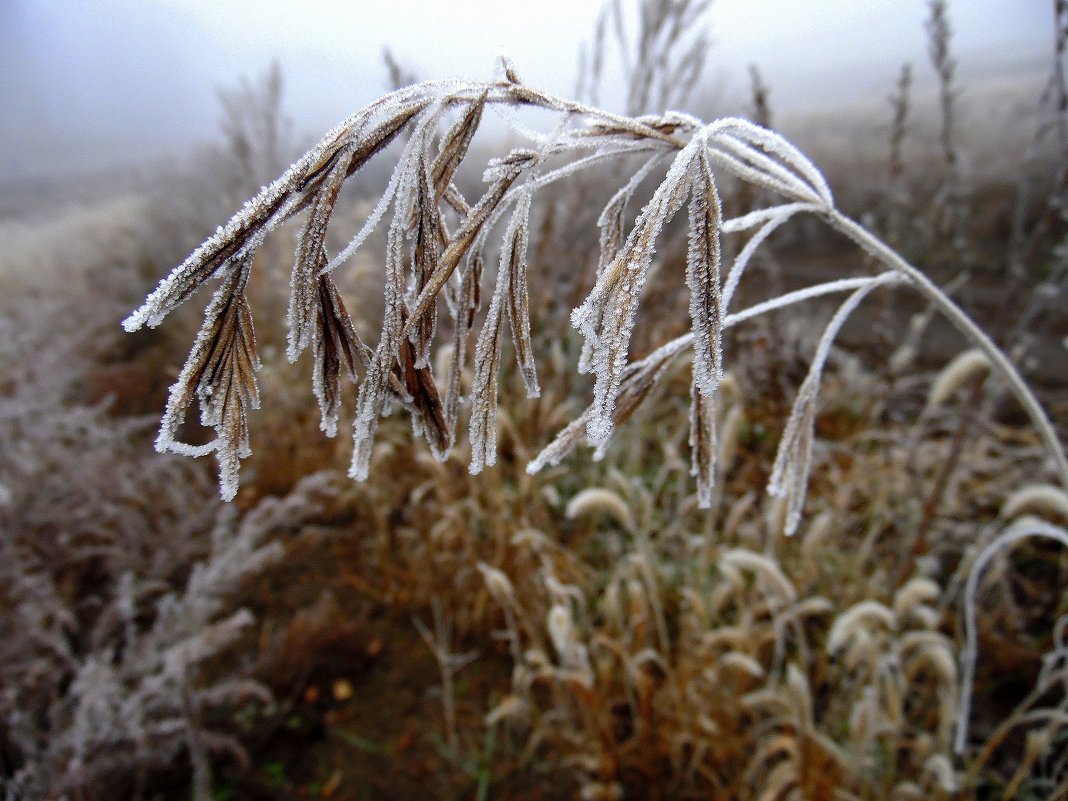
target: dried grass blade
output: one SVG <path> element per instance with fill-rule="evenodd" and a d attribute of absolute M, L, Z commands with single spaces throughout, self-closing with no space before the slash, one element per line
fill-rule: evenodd
<path fill-rule="evenodd" d="M 501 269 L 509 271 L 506 290 L 511 333 L 518 365 L 525 385 L 528 398 L 537 398 L 540 394 L 530 330 L 529 296 L 527 280 L 527 251 L 529 218 L 532 192 L 524 192 L 517 202 L 512 221 L 506 233 L 505 249 L 501 256 Z"/>
<path fill-rule="evenodd" d="M 727 118 L 714 123 L 717 129 L 724 130 L 755 148 L 775 156 L 791 169 L 797 177 L 808 185 L 825 208 L 832 208 L 834 204 L 833 195 L 822 173 L 801 151 L 779 134 L 743 118 Z"/>
<path fill-rule="evenodd" d="M 690 314 L 695 338 L 694 377 L 701 394 L 710 400 L 722 376 L 722 298 L 720 286 L 720 242 L 721 204 L 706 152 L 703 148 L 698 155 L 694 173 L 689 210 L 689 245 L 687 257 L 686 279 L 690 293 Z"/>
<path fill-rule="evenodd" d="M 460 280 L 455 306 L 453 344 L 445 403 L 445 417 L 451 438 L 455 437 L 459 403 L 462 395 L 462 376 L 467 363 L 467 356 L 470 333 L 474 326 L 476 316 L 481 306 L 481 284 L 483 269 L 483 257 L 481 251 L 477 250 L 469 256 L 467 265 L 463 270 Z"/>
<path fill-rule="evenodd" d="M 638 362 L 634 362 L 626 368 L 620 384 L 620 390 L 614 413 L 613 423 L 615 429 L 625 423 L 648 396 L 666 372 L 674 358 L 689 347 L 692 341 L 692 335 L 685 335 L 669 342 Z M 586 426 L 595 409 L 592 404 L 557 434 L 553 441 L 540 452 L 526 467 L 528 473 L 533 474 L 548 466 L 557 464 L 572 452 L 586 438 Z M 598 446 L 595 457 L 602 457 L 608 445 L 607 441 Z"/>
<path fill-rule="evenodd" d="M 681 351 L 665 345 L 641 361 L 628 366 L 621 380 L 612 420 L 612 434 L 628 421 L 645 400 L 664 375 L 674 358 Z M 601 442 L 597 442 L 594 457 L 598 460 L 603 458 L 611 441 L 610 437 Z M 591 405 L 590 415 L 595 407 Z"/>
<path fill-rule="evenodd" d="M 318 289 L 318 325 L 313 331 L 313 390 L 319 404 L 321 415 L 320 428 L 329 436 L 335 436 L 340 405 L 340 376 L 343 363 L 350 380 L 356 381 L 356 360 L 367 363 L 369 349 L 356 333 L 350 317 L 335 284 L 329 275 L 322 275 L 317 279 Z"/>
<path fill-rule="evenodd" d="M 702 148 L 697 158 L 693 173 L 689 210 L 689 243 L 686 274 L 690 295 L 690 314 L 694 339 L 693 381 L 690 420 L 691 472 L 697 479 L 699 508 L 710 508 L 713 500 L 717 448 L 716 435 L 716 394 L 722 374 L 723 299 L 720 286 L 720 232 L 722 217 L 720 201 L 706 150 Z"/>
<path fill-rule="evenodd" d="M 411 310 L 412 319 L 418 319 L 436 298 L 479 233 L 508 190 L 535 159 L 535 155 L 527 151 L 516 151 L 507 158 L 497 163 L 495 180 L 470 213 L 450 240 L 433 273 L 416 299 Z"/>
<path fill-rule="evenodd" d="M 415 150 L 417 138 L 413 136 L 405 150 L 395 175 L 398 187 L 394 214 L 387 237 L 385 260 L 384 308 L 380 338 L 357 397 L 354 431 L 354 449 L 349 475 L 357 480 L 365 480 L 369 471 L 374 435 L 390 388 L 390 376 L 397 361 L 402 340 L 406 333 L 403 329 L 407 319 L 404 299 L 405 285 L 404 260 L 402 245 L 407 228 L 406 223 L 412 208 L 412 188 L 418 179 L 419 158 Z M 400 391 L 407 394 L 401 381 Z"/>
<path fill-rule="evenodd" d="M 252 258 L 251 253 L 244 253 L 236 264 L 231 265 L 224 281 L 213 297 L 205 313 L 205 320 L 179 378 L 172 387 L 156 444 L 157 450 L 199 456 L 215 452 L 219 460 L 221 495 L 228 501 L 236 494 L 239 459 L 248 455 L 247 409 L 259 407 L 259 396 L 255 373 L 259 368 L 252 317 L 244 292 Z M 216 429 L 216 440 L 202 446 L 190 446 L 175 439 L 194 396 L 200 401 L 202 424 Z"/>
<path fill-rule="evenodd" d="M 466 218 L 470 213 L 471 208 L 458 189 L 454 184 L 450 184 L 443 194 L 442 199 L 462 218 Z"/>
<path fill-rule="evenodd" d="M 688 172 L 702 143 L 694 141 L 678 154 L 664 179 L 640 214 L 620 255 L 608 266 L 587 298 L 572 314 L 572 324 L 583 334 L 591 350 L 589 365 L 596 375 L 594 409 L 587 428 L 591 443 L 605 442 L 611 434 L 613 415 L 623 371 L 626 367 L 630 338 L 642 289 L 652 261 L 656 237 L 682 204 L 690 184 Z"/>
<path fill-rule="evenodd" d="M 785 204 L 779 204 L 757 209 L 737 217 L 731 218 L 723 221 L 721 227 L 721 233 L 734 233 L 744 231 L 767 222 L 785 213 L 792 214 L 805 211 L 812 212 L 820 211 L 820 207 L 814 204 L 796 202 Z"/>
<path fill-rule="evenodd" d="M 789 195 L 802 202 L 820 203 L 820 198 L 817 192 L 801 177 L 750 143 L 727 134 L 721 134 L 711 138 L 717 150 L 730 153 L 743 164 L 769 179 L 789 188 Z"/>
<path fill-rule="evenodd" d="M 297 183 L 297 189 L 301 191 L 305 190 L 327 178 L 336 166 L 340 155 L 351 143 L 352 139 L 349 131 L 343 127 L 339 127 L 326 135 L 315 148 L 317 152 L 312 162 L 304 167 L 302 176 Z"/>
<path fill-rule="evenodd" d="M 464 115 L 447 133 L 443 139 L 441 149 L 431 167 L 432 184 L 435 191 L 435 200 L 439 200 L 448 192 L 457 168 L 466 155 L 474 135 L 480 123 L 488 94 L 485 90 L 474 102 L 470 103 Z"/>
<path fill-rule="evenodd" d="M 760 246 L 769 236 L 795 214 L 808 208 L 806 204 L 788 204 L 778 207 L 779 211 L 765 222 L 749 239 L 736 256 L 724 282 L 721 300 L 721 305 L 724 309 L 728 308 L 739 283 L 750 261 Z"/>
<path fill-rule="evenodd" d="M 155 327 L 175 308 L 191 296 L 199 287 L 249 248 L 250 240 L 262 236 L 283 220 L 305 208 L 312 201 L 355 135 L 348 126 L 333 130 L 274 182 L 249 201 L 208 239 L 167 276 L 142 304 L 122 324 L 127 331 L 137 330 L 144 325 Z M 428 105 L 429 99 L 420 99 L 396 111 L 392 117 L 353 147 L 344 175 L 351 175 L 376 153 L 389 144 L 410 120 Z"/>
<path fill-rule="evenodd" d="M 351 160 L 346 171 L 346 177 L 350 176 L 360 169 L 374 156 L 390 145 L 403 130 L 407 124 L 428 107 L 432 102 L 430 98 L 422 98 L 398 109 L 384 122 L 367 135 L 359 137 L 359 144 L 354 147 Z"/>
<path fill-rule="evenodd" d="M 816 408 L 823 371 L 833 343 L 848 317 L 875 287 L 900 281 L 895 273 L 885 273 L 870 279 L 847 298 L 831 318 L 817 346 L 809 371 L 801 385 L 789 418 L 784 428 L 768 486 L 769 495 L 787 497 L 787 509 L 784 529 L 787 535 L 792 535 L 798 526 L 806 494 L 810 470 Z"/>
<path fill-rule="evenodd" d="M 312 336 L 312 323 L 320 297 L 317 275 L 327 262 L 324 243 L 330 218 L 337 201 L 348 166 L 348 158 L 339 155 L 312 204 L 311 210 L 299 237 L 291 279 L 291 292 L 287 319 L 288 325 L 287 358 L 293 362 L 308 345 Z"/>
<path fill-rule="evenodd" d="M 508 280 L 508 272 L 501 270 L 498 275 L 497 286 L 476 345 L 473 382 L 471 392 L 471 416 L 469 426 L 469 436 L 471 451 L 470 471 L 473 475 L 496 463 L 497 376 L 500 352 L 500 332 L 502 320 L 502 308 Z"/>
<path fill-rule="evenodd" d="M 592 409 L 588 407 L 583 413 L 558 432 L 552 441 L 532 460 L 526 465 L 526 472 L 531 475 L 535 474 L 547 466 L 553 466 L 558 464 L 575 450 L 579 444 L 586 440 L 586 426 Z"/>
<path fill-rule="evenodd" d="M 716 394 L 705 396 L 698 385 L 695 360 L 694 368 L 695 374 L 691 389 L 690 426 L 689 442 L 691 450 L 691 473 L 697 480 L 699 508 L 708 509 L 712 507 L 714 496 L 716 460 L 718 452 L 716 421 Z"/>
<path fill-rule="evenodd" d="M 425 437 L 435 458 L 443 462 L 451 446 L 451 438 L 437 388 L 429 366 L 417 366 L 414 347 L 410 341 L 402 339 L 399 350 L 398 361 L 405 388 L 411 399 L 413 418 L 413 428 L 417 436 Z"/>
<path fill-rule="evenodd" d="M 419 295 L 427 285 L 440 259 L 445 246 L 442 222 L 429 167 L 421 160 L 414 211 L 415 217 L 412 262 L 415 295 Z M 415 322 L 414 330 L 409 333 L 409 339 L 415 347 L 416 365 L 425 366 L 430 362 L 430 350 L 436 328 L 437 304 L 431 303 Z"/>
<path fill-rule="evenodd" d="M 628 181 L 624 186 L 620 188 L 606 204 L 598 218 L 599 240 L 599 255 L 597 271 L 598 282 L 607 270 L 618 258 L 625 242 L 626 208 L 629 201 L 640 184 L 660 161 L 662 154 L 657 154 L 647 160 Z M 593 362 L 595 340 L 588 338 L 584 340 L 578 364 L 578 371 L 585 374 L 593 372 Z M 592 321 L 592 328 L 599 331 L 602 321 L 602 309 L 597 309 L 596 319 Z M 612 287 L 606 285 L 606 289 L 610 291 Z"/>
<path fill-rule="evenodd" d="M 613 196 L 605 206 L 598 218 L 600 252 L 598 270 L 598 276 L 616 258 L 624 243 L 626 207 L 641 183 L 662 159 L 662 154 L 658 153 L 647 160 Z"/>

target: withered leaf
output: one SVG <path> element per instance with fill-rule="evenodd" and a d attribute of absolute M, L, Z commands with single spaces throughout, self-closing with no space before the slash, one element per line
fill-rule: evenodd
<path fill-rule="evenodd" d="M 518 201 L 501 258 L 501 269 L 508 271 L 507 290 L 508 310 L 512 337 L 518 365 L 529 397 L 538 397 L 540 393 L 531 340 L 530 325 L 529 296 L 527 280 L 527 248 L 531 193 L 527 192 Z"/>
<path fill-rule="evenodd" d="M 443 137 L 441 149 L 431 168 L 432 183 L 435 193 L 435 200 L 441 199 L 449 189 L 456 171 L 468 151 L 472 139 L 480 123 L 488 92 L 483 92 L 475 101 L 471 102 L 463 116 Z"/>
<path fill-rule="evenodd" d="M 399 350 L 398 361 L 403 382 L 411 400 L 416 432 L 426 438 L 434 456 L 440 460 L 445 459 L 452 444 L 452 438 L 445 417 L 444 411 L 431 369 L 427 366 L 416 367 L 414 347 L 408 339 L 402 339 Z"/>
<path fill-rule="evenodd" d="M 720 277 L 720 241 L 721 205 L 706 152 L 702 149 L 697 156 L 691 190 L 689 209 L 689 244 L 687 256 L 686 278 L 690 294 L 689 308 L 694 336 L 694 371 L 698 389 L 708 399 L 714 394 L 722 374 L 722 297 Z"/>
<path fill-rule="evenodd" d="M 356 381 L 356 361 L 366 362 L 369 349 L 358 337 L 343 301 L 330 275 L 322 275 L 317 279 L 319 299 L 318 304 L 318 324 L 313 331 L 313 386 L 320 406 L 322 430 L 329 436 L 335 436 L 340 403 L 340 373 L 343 365 L 351 380 Z"/>
<path fill-rule="evenodd" d="M 711 507 L 713 500 L 717 451 L 716 402 L 715 394 L 705 396 L 699 387 L 695 375 L 691 388 L 690 427 L 689 443 L 691 450 L 691 473 L 697 480 L 699 508 L 706 509 Z M 694 371 L 697 369 L 695 360 Z"/>
<path fill-rule="evenodd" d="M 226 277 L 208 305 L 203 326 L 176 384 L 172 387 L 157 444 L 158 449 L 194 455 L 216 452 L 219 463 L 221 491 L 224 499 L 232 499 L 237 490 L 239 460 L 249 454 L 247 411 L 260 405 L 255 372 L 259 367 L 252 316 L 244 291 L 252 261 L 252 253 L 242 253 L 237 262 L 229 266 Z M 195 394 L 200 404 L 202 424 L 216 429 L 216 440 L 204 446 L 189 446 L 174 439 Z"/>
<path fill-rule="evenodd" d="M 417 320 L 436 299 L 438 294 L 448 280 L 479 232 L 510 187 L 537 157 L 529 151 L 515 151 L 506 159 L 497 162 L 496 178 L 450 240 L 432 275 L 416 299 L 411 310 L 411 318 L 405 327 L 404 334 L 409 332 L 413 320 Z"/>

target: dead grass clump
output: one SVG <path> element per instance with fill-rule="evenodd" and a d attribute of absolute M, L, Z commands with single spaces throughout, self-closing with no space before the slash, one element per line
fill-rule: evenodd
<path fill-rule="evenodd" d="M 1064 598 L 1063 530 L 1029 512 L 1063 523 L 1065 459 L 1055 431 L 1007 359 L 928 278 L 839 211 L 826 180 L 796 148 L 762 126 L 732 117 L 707 124 L 681 113 L 643 114 L 673 87 L 636 62 L 630 117 L 533 90 L 505 63 L 494 82 L 434 81 L 399 89 L 349 118 L 252 200 L 162 283 L 126 324 L 155 326 L 206 283 L 218 283 L 193 350 L 172 391 L 157 448 L 218 456 L 224 494 L 238 502 L 221 510 L 198 463 L 148 455 L 143 425 L 124 407 L 94 405 L 120 378 L 157 375 L 170 339 L 95 350 L 113 307 L 83 299 L 129 293 L 125 278 L 75 284 L 76 300 L 7 310 L 0 320 L 0 604 L 3 608 L 0 755 L 16 794 L 88 798 L 164 795 L 184 776 L 195 798 L 475 797 L 912 799 L 1064 795 Z M 231 95 L 227 136 L 234 169 L 218 170 L 232 198 L 282 170 L 279 79 Z M 908 79 L 899 84 L 888 230 L 895 245 L 918 220 L 967 234 L 960 208 L 987 202 L 955 174 L 933 211 L 907 178 Z M 878 361 L 869 299 L 894 287 L 918 289 L 916 322 Z M 487 163 L 482 184 L 470 177 L 484 115 L 502 112 L 523 144 Z M 967 354 L 936 376 L 921 361 L 935 311 L 965 334 Z M 693 21 L 706 3 L 649 4 L 635 40 L 655 50 L 661 33 Z M 827 265 L 784 271 L 798 241 L 828 247 Z M 397 164 L 374 197 L 345 206 L 385 158 Z M 957 107 L 944 103 L 946 138 L 933 164 L 955 160 Z M 175 219 L 216 212 L 187 199 L 217 191 L 175 193 Z M 699 67 L 699 49 L 663 61 L 678 76 Z M 288 320 L 288 331 L 253 329 L 252 312 Z M 186 225 L 156 235 L 160 253 L 190 236 Z M 623 22 L 616 4 L 602 18 L 601 41 Z M 954 235 L 939 242 L 937 261 L 962 251 Z M 755 84 L 758 116 L 770 120 L 766 86 Z M 952 90 L 952 54 L 942 50 L 943 88 Z M 208 433 L 183 418 L 196 398 Z M 969 613 L 965 632 L 954 627 L 957 597 Z M 1006 411 L 1011 393 L 1033 424 Z M 353 453 L 335 437 L 352 425 Z M 1036 532 L 1049 543 L 1011 545 Z M 972 560 L 977 535 L 991 545 Z"/>
<path fill-rule="evenodd" d="M 946 631 L 944 588 L 979 515 L 992 515 L 1039 460 L 1066 481 L 1068 463 L 1053 427 L 1012 363 L 928 277 L 838 210 L 823 175 L 794 147 L 774 133 L 739 118 L 705 123 L 679 113 L 628 118 L 532 90 L 504 62 L 495 82 L 428 82 L 396 91 L 357 113 L 329 134 L 181 264 L 125 323 L 154 326 L 211 278 L 220 281 L 189 359 L 172 391 L 157 448 L 219 458 L 223 496 L 235 497 L 239 462 L 250 454 L 250 412 L 259 404 L 258 359 L 249 289 L 259 247 L 274 228 L 304 212 L 290 283 L 287 356 L 312 351 L 310 374 L 322 431 L 333 437 L 341 422 L 343 373 L 357 383 L 350 476 L 403 476 L 402 482 L 372 482 L 343 493 L 361 532 L 358 561 L 335 576 L 377 607 L 412 615 L 436 670 L 443 727 L 441 754 L 455 768 L 480 757 L 471 714 L 454 696 L 470 661 L 465 642 L 500 644 L 487 659 L 507 662 L 510 678 L 478 714 L 486 736 L 508 744 L 509 766 L 549 759 L 549 773 L 568 773 L 584 798 L 616 798 L 637 788 L 667 797 L 711 792 L 728 797 L 949 797 L 977 779 L 955 762 L 951 744 L 960 709 L 955 642 Z M 899 381 L 911 355 L 880 376 L 835 352 L 840 333 L 870 293 L 895 286 L 910 287 L 964 335 L 973 350 L 942 372 L 921 415 L 922 393 Z M 554 286 L 538 284 L 533 237 L 552 238 L 536 202 L 549 187 L 594 166 L 619 160 L 633 170 L 602 204 L 595 271 L 571 316 L 576 338 L 531 313 L 553 305 Z M 861 249 L 875 273 L 833 277 L 740 304 L 746 270 L 776 229 L 809 215 Z M 366 345 L 333 277 L 386 218 L 382 326 L 375 345 Z M 464 197 L 455 179 L 487 110 L 535 110 L 556 120 L 548 136 L 515 124 L 528 143 L 487 164 L 480 196 Z M 393 142 L 400 149 L 393 178 L 360 230 L 337 255 L 327 253 L 327 234 L 343 184 Z M 980 369 L 1024 406 L 1038 439 L 976 416 L 983 438 L 948 424 L 961 384 L 975 384 Z M 654 272 L 686 287 L 689 331 L 632 358 L 639 323 L 648 325 L 645 288 Z M 814 337 L 776 317 L 760 357 L 733 330 L 795 305 L 846 292 Z M 802 354 L 797 390 L 779 388 L 770 400 L 744 399 L 747 366 L 794 364 L 787 353 Z M 194 397 L 216 439 L 199 446 L 177 438 Z M 764 205 L 725 216 L 721 186 L 751 185 Z M 563 373 L 572 359 L 593 381 L 593 400 L 582 412 Z M 388 411 L 406 409 L 413 434 L 428 441 L 430 454 L 412 455 Z M 685 208 L 678 258 L 657 255 Z M 894 404 L 908 391 L 919 422 L 908 428 Z M 539 454 L 529 448 L 547 422 L 561 431 Z M 585 442 L 595 462 L 561 462 Z M 726 352 L 745 381 L 725 381 Z M 639 430 L 625 441 L 614 434 L 628 420 Z M 688 407 L 689 427 L 670 424 Z M 456 433 L 466 412 L 468 437 Z"/>

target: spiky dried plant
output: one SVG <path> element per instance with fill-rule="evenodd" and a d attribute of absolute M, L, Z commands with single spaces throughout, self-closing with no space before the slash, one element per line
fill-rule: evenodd
<path fill-rule="evenodd" d="M 170 394 L 156 448 L 197 456 L 215 452 L 219 461 L 223 498 L 235 497 L 240 459 L 248 454 L 248 412 L 258 404 L 256 344 L 246 288 L 256 249 L 279 223 L 306 212 L 296 251 L 288 318 L 288 357 L 293 361 L 309 346 L 314 359 L 313 384 L 325 433 L 335 435 L 342 395 L 341 374 L 358 381 L 351 476 L 363 480 L 368 474 L 378 419 L 393 406 L 405 407 L 436 458 L 443 459 L 455 442 L 461 401 L 468 403 L 472 474 L 496 462 L 497 379 L 506 328 L 528 396 L 539 395 L 527 286 L 529 229 L 537 190 L 605 161 L 639 165 L 601 211 L 597 278 L 588 296 L 571 314 L 585 341 L 578 370 L 595 375 L 594 402 L 527 466 L 530 473 L 560 460 L 586 439 L 601 455 L 616 429 L 635 411 L 679 354 L 692 350 L 691 457 L 701 506 L 712 505 L 715 481 L 717 394 L 723 370 L 723 331 L 753 317 L 821 295 L 850 293 L 826 327 L 784 430 L 769 489 L 786 500 L 786 532 L 796 530 L 806 492 L 818 392 L 831 345 L 852 311 L 876 288 L 905 284 L 917 290 L 982 352 L 1031 417 L 1062 480 L 1068 485 L 1068 461 L 1044 412 L 1011 363 L 983 332 L 927 277 L 835 207 L 831 191 L 817 167 L 781 136 L 744 119 L 726 118 L 707 124 L 678 112 L 630 118 L 555 97 L 521 83 L 508 61 L 502 61 L 500 79 L 488 82 L 430 81 L 395 91 L 357 112 L 326 136 L 180 264 L 124 323 L 127 330 L 156 325 L 208 280 L 220 281 L 191 354 Z M 730 305 L 753 253 L 775 230 L 800 213 L 814 215 L 861 247 L 884 271 L 815 284 L 736 311 Z M 657 239 L 684 206 L 688 217 L 685 281 L 690 294 L 690 332 L 633 361 L 629 351 L 643 288 L 654 262 Z M 385 248 L 385 294 L 380 337 L 374 348 L 361 341 L 331 274 L 354 253 L 392 207 Z M 488 163 L 482 196 L 465 199 L 453 180 L 488 109 L 537 110 L 557 117 L 550 134 L 533 133 L 511 113 L 501 114 L 530 143 Z M 361 231 L 332 259 L 323 242 L 343 184 L 392 143 L 401 145 L 392 179 Z M 724 220 L 718 187 L 725 174 L 764 190 L 772 205 Z M 215 440 L 201 446 L 179 442 L 178 431 L 194 398 L 200 402 L 202 423 L 216 430 Z M 659 184 L 630 227 L 626 210 L 646 177 L 667 165 Z M 753 230 L 727 270 L 721 270 L 721 236 Z M 494 289 L 484 293 L 492 231 L 503 229 Z M 451 336 L 451 362 L 445 377 L 432 372 L 434 342 Z M 475 336 L 471 386 L 463 386 Z"/>
<path fill-rule="evenodd" d="M 638 4 L 633 20 L 629 20 L 624 3 L 619 0 L 605 0 L 597 19 L 592 42 L 580 50 L 580 67 L 576 96 L 597 105 L 605 83 L 605 66 L 614 48 L 622 74 L 620 85 L 626 87 L 625 110 L 628 115 L 637 116 L 659 108 L 685 105 L 703 70 L 710 43 L 707 31 L 701 23 L 713 0 L 644 0 Z"/>

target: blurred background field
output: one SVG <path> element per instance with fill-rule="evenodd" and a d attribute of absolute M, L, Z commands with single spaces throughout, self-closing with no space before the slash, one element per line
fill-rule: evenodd
<path fill-rule="evenodd" d="M 809 495 L 798 535 L 782 536 L 783 505 L 765 492 L 783 425 L 831 307 L 816 301 L 733 330 L 719 421 L 719 476 L 712 510 L 699 510 L 688 457 L 689 374 L 678 367 L 625 426 L 602 462 L 583 451 L 533 477 L 523 467 L 589 401 L 592 382 L 574 372 L 581 345 L 566 316 L 594 284 L 598 214 L 619 176 L 591 173 L 541 201 L 532 229 L 530 280 L 542 398 L 527 399 L 510 357 L 503 360 L 497 466 L 471 477 L 466 439 L 440 464 L 398 415 L 383 421 L 368 482 L 349 480 L 350 424 L 333 440 L 321 434 L 306 361 L 286 362 L 284 329 L 296 228 L 289 225 L 266 240 L 249 293 L 258 309 L 263 409 L 251 416 L 252 449 L 235 502 L 221 503 L 213 463 L 155 453 L 158 419 L 199 324 L 199 297 L 160 328 L 126 335 L 118 324 L 173 266 L 344 115 L 401 83 L 441 76 L 490 77 L 502 45 L 528 83 L 566 95 L 593 87 L 592 57 L 605 54 L 598 100 L 616 111 L 655 111 L 678 95 L 649 96 L 652 108 L 626 109 L 639 7 L 654 21 L 691 2 L 619 3 L 623 39 L 617 39 L 612 4 L 547 2 L 539 13 L 469 4 L 273 7 L 178 2 L 70 4 L 18 0 L 0 6 L 0 526 L 0 789 L 14 799 L 564 798 L 891 799 L 1068 797 L 1068 548 L 1034 539 L 998 556 L 978 587 L 979 657 L 966 753 L 951 749 L 961 698 L 963 586 L 978 552 L 1023 515 L 1068 525 L 1068 500 L 1034 430 L 1000 385 L 956 358 L 965 340 L 903 291 L 875 301 L 846 327 L 824 380 Z M 680 49 L 707 31 L 708 60 L 684 107 L 706 120 L 737 113 L 781 131 L 823 169 L 841 206 L 947 289 L 1013 359 L 1042 400 L 1063 443 L 1068 422 L 1068 109 L 1063 88 L 1068 10 L 1062 2 L 756 3 L 715 0 L 688 29 L 662 35 Z M 774 234 L 740 300 L 753 303 L 809 280 L 855 271 L 865 258 L 842 239 L 799 219 Z M 683 231 L 668 230 L 645 296 L 645 327 L 631 347 L 637 357 L 687 329 Z M 360 335 L 373 345 L 382 312 L 381 233 L 335 275 Z M 367 216 L 390 176 L 390 150 L 361 172 L 336 212 L 328 248 L 336 253 Z M 506 151 L 511 133 L 491 125 L 472 145 L 473 165 Z M 723 199 L 729 217 L 759 200 L 740 191 Z M 458 178 L 477 195 L 479 171 Z M 744 243 L 725 237 L 726 259 Z"/>

